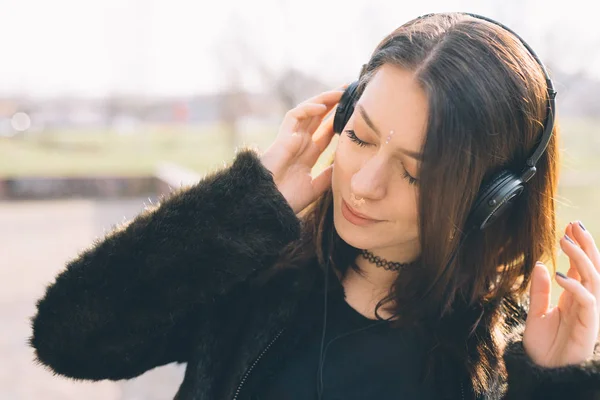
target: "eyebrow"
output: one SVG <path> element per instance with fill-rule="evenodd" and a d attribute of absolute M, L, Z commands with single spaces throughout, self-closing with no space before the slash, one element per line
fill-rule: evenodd
<path fill-rule="evenodd" d="M 381 137 L 381 132 L 375 125 L 368 115 L 366 111 L 362 105 L 358 104 L 357 106 L 360 113 L 362 117 L 368 126 Z M 398 148 L 398 151 L 402 152 L 402 153 L 419 161 L 422 161 L 423 158 L 421 153 L 415 152 L 401 148 Z"/>

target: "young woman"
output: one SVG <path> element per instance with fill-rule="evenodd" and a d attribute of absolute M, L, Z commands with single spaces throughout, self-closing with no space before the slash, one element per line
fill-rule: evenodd
<path fill-rule="evenodd" d="M 80 379 L 128 379 L 170 362 L 187 362 L 187 370 L 176 399 L 413 399 L 582 398 L 600 395 L 600 363 L 594 352 L 599 331 L 600 253 L 581 222 L 569 224 L 558 244 L 571 261 L 567 277 L 557 273 L 557 282 L 564 290 L 556 307 L 550 306 L 551 280 L 546 266 L 537 261 L 555 263 L 555 207 L 558 155 L 552 84 L 534 53 L 511 30 L 484 18 L 458 12 L 420 17 L 398 28 L 381 42 L 362 71 L 358 83 L 313 97 L 287 113 L 274 143 L 260 156 L 250 149 L 239 152 L 232 165 L 210 175 L 194 186 L 180 191 L 113 232 L 71 261 L 39 302 L 31 339 L 39 361 L 59 374 Z M 311 169 L 336 132 L 341 133 L 332 165 L 312 179 Z M 338 104 L 335 118 L 323 118 Z"/>

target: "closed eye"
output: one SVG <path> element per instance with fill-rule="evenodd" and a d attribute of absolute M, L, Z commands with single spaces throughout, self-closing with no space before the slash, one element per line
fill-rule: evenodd
<path fill-rule="evenodd" d="M 417 184 L 419 180 L 413 177 L 405 170 L 404 169 L 403 177 L 408 181 L 410 185 L 415 185 Z"/>
<path fill-rule="evenodd" d="M 352 141 L 361 147 L 365 147 L 369 145 L 370 144 L 366 142 L 357 137 L 354 130 L 346 130 L 345 132 L 351 141 Z M 404 167 L 404 169 L 403 178 L 407 180 L 408 181 L 410 185 L 415 185 L 417 184 L 419 180 L 415 178 L 408 173 Z"/>
<path fill-rule="evenodd" d="M 368 143 L 364 141 L 357 137 L 354 130 L 346 130 L 345 132 L 351 141 L 362 147 L 364 147 L 368 145 Z"/>

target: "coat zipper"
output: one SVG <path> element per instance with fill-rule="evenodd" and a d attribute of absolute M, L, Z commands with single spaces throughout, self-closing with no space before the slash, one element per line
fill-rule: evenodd
<path fill-rule="evenodd" d="M 461 399 L 464 400 L 465 400 L 464 393 L 464 389 L 462 381 L 461 382 L 460 384 L 461 388 Z"/>
<path fill-rule="evenodd" d="M 259 362 L 268 351 L 271 347 L 279 338 L 285 329 L 281 329 L 277 334 L 263 350 L 246 371 L 239 384 L 237 388 L 234 396 L 232 400 L 237 400 L 243 386 L 247 380 L 253 370 Z"/>

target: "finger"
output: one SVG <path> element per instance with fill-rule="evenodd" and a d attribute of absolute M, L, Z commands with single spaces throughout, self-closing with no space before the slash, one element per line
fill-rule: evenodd
<path fill-rule="evenodd" d="M 591 234 L 586 230 L 581 221 L 576 221 L 575 223 L 569 224 L 571 226 L 572 236 L 589 258 L 594 266 L 596 271 L 600 273 L 600 253 Z"/>
<path fill-rule="evenodd" d="M 334 121 L 333 117 L 328 119 L 324 120 L 317 130 L 313 136 L 313 140 L 317 147 L 321 154 L 327 147 L 331 141 L 334 134 L 333 127 Z"/>
<path fill-rule="evenodd" d="M 299 105 L 300 106 L 304 104 L 324 104 L 328 108 L 327 113 L 337 104 L 338 104 L 340 99 L 344 92 L 343 88 L 342 90 L 335 90 L 324 92 L 318 95 L 308 99 Z M 319 125 L 323 119 L 315 119 L 311 123 L 306 125 L 304 129 L 312 134 Z"/>
<path fill-rule="evenodd" d="M 329 114 L 337 104 L 338 103 L 331 105 L 327 105 L 327 110 L 324 116 L 322 117 L 313 117 L 309 125 L 308 126 L 307 131 L 312 135 L 316 132 L 320 125 L 327 119 L 333 119 Z"/>
<path fill-rule="evenodd" d="M 565 234 L 572 238 L 574 238 L 573 230 L 572 229 L 573 225 L 572 223 L 568 223 L 565 229 Z"/>
<path fill-rule="evenodd" d="M 551 282 L 547 268 L 541 263 L 537 263 L 533 270 L 530 291 L 530 299 L 529 314 L 533 317 L 540 317 L 546 314 L 550 305 L 551 297 Z"/>
<path fill-rule="evenodd" d="M 563 251 L 572 261 L 581 277 L 581 284 L 587 289 L 595 294 L 597 288 L 600 286 L 600 277 L 588 255 L 568 236 L 566 235 L 560 240 L 560 244 Z"/>
<path fill-rule="evenodd" d="M 281 125 L 280 132 L 284 134 L 291 134 L 300 130 L 302 123 L 306 121 L 309 118 L 320 115 L 325 115 L 327 108 L 327 106 L 323 104 L 308 103 L 304 103 L 287 112 Z"/>
<path fill-rule="evenodd" d="M 328 111 L 328 106 L 324 104 L 318 103 L 308 103 L 305 105 L 299 106 L 299 112 L 301 113 L 301 117 L 298 122 L 296 129 L 297 132 L 303 133 L 307 133 L 312 134 L 312 131 L 310 129 L 310 125 L 314 123 L 314 121 L 320 121 L 325 116 Z M 310 113 L 302 112 L 304 107 L 304 106 L 310 107 L 312 108 L 321 105 L 322 109 L 315 108 L 315 113 Z"/>
<path fill-rule="evenodd" d="M 574 279 L 578 281 L 581 281 L 581 277 L 578 272 L 574 264 L 574 263 L 571 262 L 571 265 L 567 272 L 567 277 Z"/>
<path fill-rule="evenodd" d="M 574 300 L 579 306 L 579 320 L 586 326 L 592 326 L 598 317 L 597 300 L 581 283 L 573 279 L 563 277 L 557 273 L 556 281 L 561 287 L 571 294 Z M 560 310 L 563 312 L 566 310 Z"/>
<path fill-rule="evenodd" d="M 313 145 L 308 149 L 306 154 L 307 158 L 307 162 L 314 166 L 318 159 L 325 150 L 329 145 L 334 135 L 333 124 L 333 119 L 331 118 L 324 121 L 318 129 L 313 136 Z"/>
<path fill-rule="evenodd" d="M 570 278 L 577 279 L 575 280 L 581 281 L 581 277 L 578 272 L 574 262 L 570 257 L 569 260 L 569 266 L 570 266 L 567 272 L 567 276 Z M 573 238 L 572 223 L 570 223 L 566 225 L 565 234 L 572 238 Z"/>
<path fill-rule="evenodd" d="M 318 175 L 312 180 L 312 185 L 314 192 L 317 196 L 321 194 L 331 186 L 332 173 L 333 169 L 333 164 L 326 168 Z"/>
<path fill-rule="evenodd" d="M 328 105 L 334 105 L 338 103 L 342 96 L 344 92 L 345 88 L 343 89 L 338 89 L 324 92 L 317 95 L 306 100 L 300 104 L 307 103 L 318 103 Z"/>
<path fill-rule="evenodd" d="M 306 128 L 306 130 L 312 135 L 322 122 L 325 117 L 329 115 L 330 111 L 338 104 L 342 94 L 343 94 L 343 91 L 333 91 L 329 92 L 326 92 L 310 100 L 313 103 L 324 104 L 327 108 L 326 114 L 321 119 L 321 115 L 319 118 L 313 118 Z"/>

